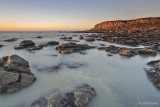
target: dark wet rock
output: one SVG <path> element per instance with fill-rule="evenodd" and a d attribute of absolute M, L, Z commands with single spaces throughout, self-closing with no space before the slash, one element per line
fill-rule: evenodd
<path fill-rule="evenodd" d="M 51 41 L 46 44 L 48 45 L 59 45 L 59 42 L 53 41 Z"/>
<path fill-rule="evenodd" d="M 85 52 L 79 52 L 80 54 L 85 55 L 87 53 Z"/>
<path fill-rule="evenodd" d="M 160 51 L 160 43 L 156 43 L 152 45 L 151 48 L 152 49 L 158 51 Z"/>
<path fill-rule="evenodd" d="M 110 47 L 106 47 L 105 51 L 107 52 L 114 53 L 119 53 L 120 52 L 119 47 L 116 47 L 112 45 L 108 46 Z"/>
<path fill-rule="evenodd" d="M 105 44 L 100 44 L 101 46 L 105 46 Z"/>
<path fill-rule="evenodd" d="M 2 46 L 5 46 L 0 44 L 0 48 L 4 47 Z"/>
<path fill-rule="evenodd" d="M 86 41 L 91 42 L 95 41 L 95 38 L 91 37 L 89 37 L 85 39 Z"/>
<path fill-rule="evenodd" d="M 19 45 L 20 46 L 24 46 L 25 47 L 30 46 L 34 46 L 36 44 L 32 41 L 30 40 L 24 40 L 20 42 Z"/>
<path fill-rule="evenodd" d="M 62 37 L 59 39 L 68 40 L 72 39 L 72 37 L 68 37 L 64 36 L 66 37 Z"/>
<path fill-rule="evenodd" d="M 38 38 L 39 39 L 44 37 L 41 36 L 37 36 L 34 38 Z"/>
<path fill-rule="evenodd" d="M 84 39 L 84 38 L 81 34 L 79 37 L 80 40 Z"/>
<path fill-rule="evenodd" d="M 147 75 L 150 80 L 156 87 L 160 89 L 160 60 L 155 60 L 157 61 L 153 61 L 146 63 L 152 67 L 152 68 L 145 69 Z"/>
<path fill-rule="evenodd" d="M 112 54 L 108 53 L 107 56 L 114 56 Z"/>
<path fill-rule="evenodd" d="M 14 92 L 30 85 L 34 82 L 35 78 L 35 76 L 31 73 L 30 68 L 28 61 L 25 60 L 17 55 L 14 55 L 10 56 L 2 57 L 0 60 L 0 93 L 5 92 Z"/>
<path fill-rule="evenodd" d="M 13 42 L 18 40 L 18 38 L 10 38 L 12 39 L 3 40 L 6 42 Z"/>
<path fill-rule="evenodd" d="M 60 53 L 65 54 L 70 54 L 70 53 L 83 51 L 89 49 L 96 48 L 94 46 L 90 46 L 86 44 L 82 44 L 70 43 L 64 43 L 66 44 L 62 44 L 57 47 L 56 46 L 56 51 L 57 49 Z"/>
<path fill-rule="evenodd" d="M 60 63 L 56 65 L 48 67 L 45 67 L 37 69 L 38 71 L 43 72 L 57 72 L 63 68 L 64 67 L 72 69 L 74 69 L 82 67 L 86 67 L 88 65 L 81 63 L 75 63 L 70 62 L 66 63 Z"/>
<path fill-rule="evenodd" d="M 99 47 L 96 49 L 101 50 L 105 50 L 107 48 L 105 47 Z"/>
<path fill-rule="evenodd" d="M 83 85 L 79 87 L 73 91 L 71 92 L 69 92 L 65 95 L 67 96 L 67 100 L 70 106 L 73 107 L 85 107 L 94 96 L 96 96 L 96 92 L 95 89 L 86 84 Z"/>
<path fill-rule="evenodd" d="M 146 49 L 139 49 L 138 53 L 141 54 L 153 55 L 157 55 L 158 54 L 154 51 L 153 51 Z"/>
<path fill-rule="evenodd" d="M 23 46 L 17 46 L 13 48 L 17 50 L 21 49 L 25 49 L 27 47 Z"/>
<path fill-rule="evenodd" d="M 31 104 L 31 107 L 85 107 L 89 102 L 92 98 L 96 96 L 96 92 L 95 89 L 86 84 L 85 84 L 80 87 L 76 88 L 74 91 L 70 92 L 67 93 L 66 96 L 64 96 L 59 92 L 54 92 L 45 97 L 42 97 L 36 101 Z"/>
<path fill-rule="evenodd" d="M 42 46 L 32 46 L 34 47 L 30 47 L 26 49 L 27 51 L 31 52 L 36 50 L 40 50 L 44 47 Z"/>

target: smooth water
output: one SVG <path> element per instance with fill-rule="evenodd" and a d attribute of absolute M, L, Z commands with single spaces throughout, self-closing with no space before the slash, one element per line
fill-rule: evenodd
<path fill-rule="evenodd" d="M 116 54 L 113 56 L 107 56 L 107 52 L 94 49 L 84 51 L 88 54 L 82 55 L 78 53 L 75 53 L 68 55 L 59 54 L 55 49 L 56 46 L 46 47 L 41 50 L 35 51 L 35 53 L 30 53 L 24 50 L 15 50 L 13 46 L 18 46 L 19 42 L 23 40 L 33 40 L 37 44 L 44 43 L 53 40 L 60 41 L 60 43 L 66 42 L 59 39 L 63 33 L 53 32 L 0 32 L 0 44 L 6 45 L 0 49 L 0 57 L 10 55 L 17 54 L 25 59 L 29 61 L 32 73 L 34 73 L 37 79 L 32 85 L 17 92 L 8 94 L 0 94 L 0 107 L 28 107 L 34 101 L 43 96 L 45 96 L 55 90 L 58 90 L 63 93 L 73 90 L 76 86 L 86 83 L 95 88 L 97 96 L 93 98 L 87 107 L 160 107 L 160 91 L 156 89 L 153 85 L 149 80 L 144 70 L 148 61 L 159 59 L 159 53 L 156 57 L 150 56 L 140 56 L 138 55 L 130 58 L 122 56 Z M 82 67 L 75 69 L 71 69 L 64 67 L 58 72 L 39 72 L 36 68 L 50 67 L 62 62 L 67 63 L 83 63 L 87 65 L 86 67 Z M 89 43 L 83 40 L 78 43 L 86 43 L 90 45 L 96 46 L 100 46 L 100 44 L 104 44 L 107 46 L 111 45 L 111 43 L 100 41 Z M 4 39 L 15 38 L 20 38 L 14 42 L 3 42 Z M 78 34 L 66 33 L 65 35 L 69 36 L 78 35 L 89 35 L 87 34 Z M 45 37 L 40 39 L 39 39 L 33 37 L 40 36 Z M 72 38 L 77 41 L 79 36 L 78 36 Z M 59 55 L 56 57 L 52 55 Z"/>

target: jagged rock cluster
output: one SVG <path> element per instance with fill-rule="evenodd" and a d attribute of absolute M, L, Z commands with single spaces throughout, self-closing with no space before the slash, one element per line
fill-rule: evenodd
<path fill-rule="evenodd" d="M 31 73 L 30 68 L 28 61 L 25 60 L 17 55 L 11 55 L 13 56 L 8 56 L 0 58 L 0 93 L 5 92 L 14 92 L 23 88 L 31 85 L 34 81 L 36 79 L 34 75 Z"/>

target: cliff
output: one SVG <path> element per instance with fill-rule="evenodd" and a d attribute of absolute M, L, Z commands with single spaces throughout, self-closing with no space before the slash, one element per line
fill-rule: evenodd
<path fill-rule="evenodd" d="M 160 17 L 156 17 L 154 18 L 143 18 L 132 20 L 125 20 L 109 21 L 103 22 L 99 24 L 95 25 L 96 26 L 92 29 L 87 31 L 90 32 L 96 32 L 105 33 L 116 32 L 120 32 L 118 31 L 123 32 L 121 31 L 131 33 L 132 31 L 136 31 L 141 32 L 148 30 L 153 30 L 160 29 Z"/>

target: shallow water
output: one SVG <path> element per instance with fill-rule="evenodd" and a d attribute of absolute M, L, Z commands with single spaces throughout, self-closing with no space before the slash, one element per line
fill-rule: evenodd
<path fill-rule="evenodd" d="M 87 107 L 160 107 L 160 91 L 156 89 L 147 77 L 145 72 L 143 68 L 147 67 L 146 64 L 148 61 L 159 59 L 159 53 L 156 57 L 150 56 L 140 56 L 138 55 L 130 58 L 122 56 L 116 54 L 112 57 L 107 56 L 107 52 L 94 49 L 84 51 L 88 54 L 82 55 L 78 53 L 67 55 L 60 54 L 55 50 L 55 46 L 51 47 L 46 47 L 41 50 L 35 51 L 35 53 L 30 53 L 24 50 L 15 50 L 13 46 L 18 46 L 18 43 L 22 40 L 33 40 L 37 44 L 44 43 L 48 41 L 55 40 L 61 43 L 66 42 L 58 38 L 65 33 L 52 32 L 0 32 L 0 44 L 6 45 L 0 49 L 0 57 L 10 55 L 17 54 L 25 59 L 29 61 L 32 73 L 34 73 L 37 79 L 32 85 L 17 92 L 8 94 L 0 94 L 0 107 L 28 107 L 31 103 L 39 98 L 48 94 L 55 90 L 59 90 L 63 93 L 73 90 L 76 86 L 81 84 L 86 83 L 95 88 L 97 92 L 97 96 L 91 100 Z M 37 68 L 47 67 L 56 65 L 63 62 L 64 63 L 83 63 L 87 65 L 86 67 L 82 67 L 75 69 L 71 69 L 64 67 L 58 72 L 38 72 Z M 83 40 L 79 43 L 86 43 L 90 45 L 99 46 L 103 43 L 107 46 L 112 44 L 102 41 L 98 41 L 91 43 L 86 42 Z M 3 40 L 14 37 L 19 38 L 16 42 L 3 42 Z M 40 36 L 45 37 L 40 39 L 39 39 L 33 37 Z M 75 34 L 69 33 L 64 35 L 71 36 Z M 73 37 L 74 40 L 78 40 L 78 37 Z M 77 34 L 75 35 L 88 35 L 86 34 Z M 56 57 L 52 55 L 59 55 Z"/>

